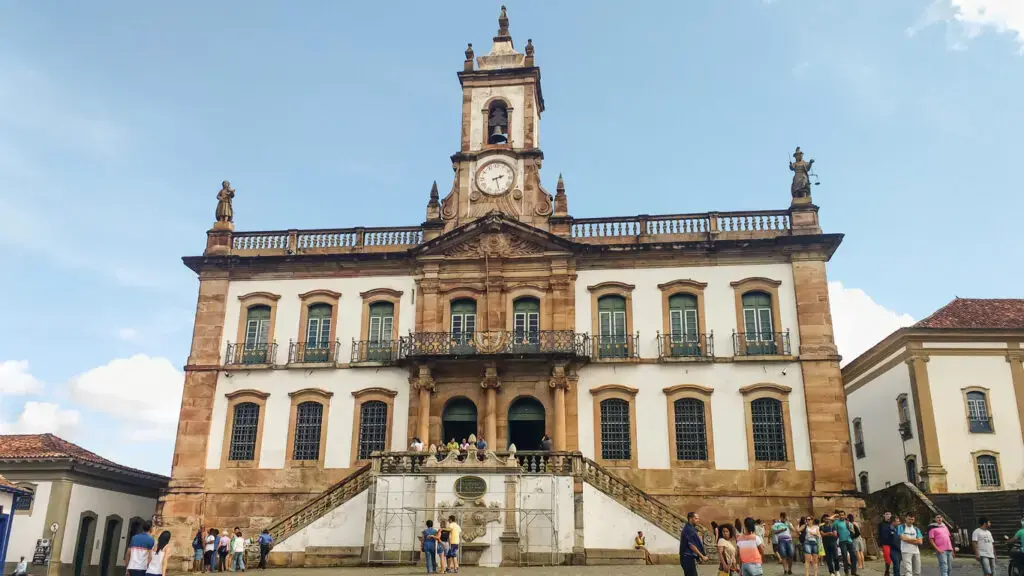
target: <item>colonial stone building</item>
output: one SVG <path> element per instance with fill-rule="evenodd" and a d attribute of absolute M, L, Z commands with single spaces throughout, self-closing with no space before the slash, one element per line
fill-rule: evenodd
<path fill-rule="evenodd" d="M 402 227 L 235 232 L 232 187 L 225 181 L 204 254 L 183 259 L 201 279 L 194 334 L 186 375 L 170 489 L 162 505 L 162 521 L 182 534 L 184 548 L 198 524 L 255 528 L 281 524 L 301 507 L 350 482 L 378 452 L 406 450 L 414 437 L 431 446 L 476 435 L 492 450 L 537 450 L 547 434 L 556 453 L 578 452 L 586 470 L 601 470 L 603 487 L 612 482 L 646 502 L 645 519 L 699 510 L 706 520 L 856 506 L 845 406 L 828 300 L 825 267 L 843 236 L 822 233 L 808 183 L 809 163 L 796 151 L 791 199 L 787 209 L 580 219 L 570 216 L 567 188 L 559 176 L 553 195 L 543 186 L 540 123 L 545 107 L 532 40 L 516 51 L 503 10 L 490 52 L 477 58 L 470 44 L 459 77 L 462 88 L 461 147 L 451 157 L 454 176 L 445 195 L 431 188 L 422 224 Z M 582 481 L 570 483 L 569 548 L 614 548 L 584 542 L 582 512 L 572 520 L 585 492 Z M 355 545 L 370 546 L 359 525 Z M 632 548 L 630 530 L 624 528 L 622 548 Z M 314 521 L 308 507 L 301 525 Z"/>

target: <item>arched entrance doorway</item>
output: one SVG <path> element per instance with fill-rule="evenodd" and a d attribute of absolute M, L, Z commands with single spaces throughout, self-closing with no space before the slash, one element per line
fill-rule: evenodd
<path fill-rule="evenodd" d="M 97 516 L 93 513 L 89 512 L 84 512 L 81 517 L 78 532 L 73 564 L 74 570 L 74 576 L 83 576 L 91 560 L 91 554 Z"/>
<path fill-rule="evenodd" d="M 122 526 L 122 521 L 120 517 L 116 516 L 107 517 L 102 543 L 100 561 L 100 576 L 110 576 L 112 569 L 116 564 L 116 558 L 118 551 Z"/>
<path fill-rule="evenodd" d="M 521 397 L 512 402 L 509 408 L 508 417 L 508 438 L 509 444 L 514 444 L 518 450 L 540 450 L 541 439 L 546 432 L 545 413 L 544 407 L 537 399 L 530 397 Z"/>
<path fill-rule="evenodd" d="M 477 408 L 472 401 L 464 397 L 459 397 L 450 400 L 446 405 L 442 413 L 442 443 L 448 443 L 453 437 L 457 443 L 477 433 Z"/>

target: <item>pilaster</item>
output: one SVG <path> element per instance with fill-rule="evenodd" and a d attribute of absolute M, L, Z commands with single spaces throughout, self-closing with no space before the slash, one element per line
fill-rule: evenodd
<path fill-rule="evenodd" d="M 52 482 L 50 494 L 46 510 L 46 516 L 43 527 L 43 532 L 39 538 L 51 539 L 51 560 L 47 568 L 47 576 L 60 576 L 62 546 L 65 538 L 67 520 L 73 483 L 70 479 L 60 479 Z M 56 532 L 50 533 L 50 526 L 56 524 L 58 528 Z"/>
<path fill-rule="evenodd" d="M 1006 356 L 1006 360 L 1009 365 L 1016 402 L 1019 422 L 1022 434 L 1024 437 L 1024 351 L 1021 350 L 1019 342 L 1010 342 L 1007 344 L 1008 350 Z"/>
<path fill-rule="evenodd" d="M 922 477 L 928 492 L 941 493 L 947 492 L 947 472 L 942 464 L 938 442 L 935 415 L 927 368 L 928 356 L 919 343 L 911 342 L 907 346 L 910 357 L 905 361 L 908 366 L 916 423 L 919 433 L 919 441 L 921 452 Z"/>

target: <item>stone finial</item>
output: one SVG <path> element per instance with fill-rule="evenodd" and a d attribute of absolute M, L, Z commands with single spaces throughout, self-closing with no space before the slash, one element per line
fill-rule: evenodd
<path fill-rule="evenodd" d="M 436 445 L 431 443 L 428 449 L 428 453 L 432 455 L 436 455 L 438 451 L 438 449 Z"/>
<path fill-rule="evenodd" d="M 560 173 L 558 179 L 556 186 L 556 194 L 554 200 L 554 206 L 553 215 L 558 216 L 568 216 L 567 203 L 567 197 L 565 191 L 565 187 L 562 175 Z"/>
<path fill-rule="evenodd" d="M 506 8 L 503 4 L 500 9 L 499 19 L 498 17 L 499 28 L 497 36 L 501 38 L 506 39 L 510 37 L 509 26 L 509 21 Z"/>
<path fill-rule="evenodd" d="M 803 160 L 804 154 L 799 146 L 797 147 L 793 155 L 794 161 L 789 163 L 790 170 L 794 173 L 791 186 L 791 194 L 794 205 L 799 204 L 811 204 L 811 171 L 815 161 L 811 159 L 807 161 Z"/>
<path fill-rule="evenodd" d="M 509 457 L 513 459 L 517 451 L 517 449 L 514 443 L 513 443 L 509 445 L 508 451 L 510 456 Z"/>
<path fill-rule="evenodd" d="M 469 43 L 465 52 L 464 71 L 472 71 L 474 68 L 474 52 L 473 48 L 472 43 Z"/>
<path fill-rule="evenodd" d="M 232 202 L 235 195 L 235 189 L 231 187 L 230 182 L 226 180 L 222 182 L 222 187 L 217 196 L 218 201 L 215 212 L 215 229 L 233 229 L 233 209 Z"/>
<path fill-rule="evenodd" d="M 475 434 L 470 434 L 470 435 L 467 440 L 469 444 L 473 445 L 477 442 L 477 438 Z"/>
<path fill-rule="evenodd" d="M 528 67 L 532 67 L 535 63 L 534 56 L 534 46 L 532 43 L 532 39 L 528 39 L 527 44 L 525 48 L 525 56 L 524 65 Z"/>
<path fill-rule="evenodd" d="M 428 203 L 426 217 L 428 221 L 440 220 L 440 209 L 439 194 L 436 179 L 432 185 Z"/>

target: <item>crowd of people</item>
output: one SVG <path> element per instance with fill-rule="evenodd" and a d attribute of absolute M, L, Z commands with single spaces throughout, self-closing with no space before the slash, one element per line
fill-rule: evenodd
<path fill-rule="evenodd" d="M 426 520 L 426 527 L 422 532 L 420 539 L 421 543 L 421 551 L 425 556 L 427 573 L 459 573 L 459 548 L 461 541 L 462 528 L 456 521 L 456 517 L 452 515 L 445 520 L 441 520 L 439 528 L 435 528 L 432 520 Z"/>
<path fill-rule="evenodd" d="M 193 555 L 192 573 L 215 572 L 246 572 L 245 557 L 246 551 L 250 544 L 254 543 L 253 539 L 244 537 L 240 527 L 222 532 L 216 528 L 205 529 L 201 525 L 192 541 Z M 267 557 L 271 549 L 273 541 L 268 530 L 264 529 L 254 541 L 259 544 L 260 554 L 258 569 L 263 570 L 267 567 Z"/>

